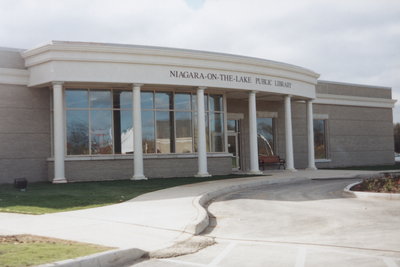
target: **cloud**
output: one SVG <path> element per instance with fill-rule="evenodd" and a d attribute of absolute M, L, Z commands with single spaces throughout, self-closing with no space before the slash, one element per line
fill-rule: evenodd
<path fill-rule="evenodd" d="M 279 1 L 267 0 L 152 0 L 145 1 L 133 0 L 57 0 L 2 0 L 2 7 L 0 11 L 0 46 L 31 48 L 50 40 L 68 40 L 153 45 L 224 52 L 257 57 L 286 62 L 309 68 L 321 74 L 321 79 L 347 82 L 372 84 L 393 87 L 393 94 L 396 98 L 400 93 L 400 15 L 400 0 L 352 0 L 348 1 L 326 0 L 283 0 Z"/>

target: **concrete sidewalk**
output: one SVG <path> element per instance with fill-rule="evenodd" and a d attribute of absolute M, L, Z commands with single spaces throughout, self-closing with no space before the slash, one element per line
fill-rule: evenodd
<path fill-rule="evenodd" d="M 97 208 L 83 210 L 42 215 L 27 215 L 7 213 L 0 213 L 0 235 L 21 234 L 29 234 L 97 244 L 121 249 L 136 248 L 143 252 L 149 252 L 168 247 L 179 241 L 181 241 L 201 232 L 208 224 L 207 212 L 200 206 L 212 199 L 223 194 L 238 190 L 265 184 L 288 182 L 301 179 L 326 178 L 342 178 L 363 175 L 375 174 L 378 172 L 325 170 L 311 171 L 302 170 L 295 172 L 276 172 L 269 176 L 264 176 L 207 182 L 181 186 L 145 194 L 129 201 L 123 203 Z"/>

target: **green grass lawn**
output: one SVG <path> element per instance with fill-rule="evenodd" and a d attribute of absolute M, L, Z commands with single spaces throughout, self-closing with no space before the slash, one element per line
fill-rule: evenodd
<path fill-rule="evenodd" d="M 36 183 L 28 184 L 28 188 L 25 192 L 21 192 L 14 188 L 12 184 L 6 184 L 0 185 L 0 212 L 11 212 L 31 214 L 40 214 L 74 210 L 103 206 L 123 202 L 145 193 L 176 186 L 201 182 L 225 179 L 249 177 L 251 176 L 246 176 L 230 175 L 228 176 L 216 176 L 204 178 L 196 178 L 192 177 L 180 178 L 154 179 L 134 181 L 128 180 L 93 182 L 87 182 L 60 184 L 42 183 Z"/>
<path fill-rule="evenodd" d="M 367 170 L 376 171 L 395 170 L 400 170 L 400 162 L 397 162 L 393 165 L 385 165 L 367 166 L 358 166 L 350 167 L 336 168 L 332 168 L 330 169 L 345 170 Z"/>
<path fill-rule="evenodd" d="M 1 237 L 0 235 L 0 266 L 14 267 L 29 266 L 37 265 L 79 257 L 101 252 L 111 249 L 104 247 L 90 244 L 86 244 L 67 241 L 55 239 L 51 239 L 31 236 L 21 236 Z"/>

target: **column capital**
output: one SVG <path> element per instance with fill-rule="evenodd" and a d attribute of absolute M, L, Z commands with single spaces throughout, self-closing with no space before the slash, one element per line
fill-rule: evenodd
<path fill-rule="evenodd" d="M 253 90 L 252 90 L 248 92 L 250 93 L 248 94 L 255 94 L 259 91 Z"/>
<path fill-rule="evenodd" d="M 198 90 L 203 90 L 203 91 L 208 88 L 205 86 L 201 86 L 196 89 Z"/>
<path fill-rule="evenodd" d="M 53 81 L 52 84 L 53 86 L 58 85 L 62 86 L 64 83 L 63 81 Z"/>
<path fill-rule="evenodd" d="M 132 86 L 132 88 L 139 87 L 139 88 L 143 86 L 145 84 L 139 83 L 133 83 Z"/>
<path fill-rule="evenodd" d="M 312 103 L 316 100 L 314 99 L 307 99 L 306 102 L 308 103 Z"/>

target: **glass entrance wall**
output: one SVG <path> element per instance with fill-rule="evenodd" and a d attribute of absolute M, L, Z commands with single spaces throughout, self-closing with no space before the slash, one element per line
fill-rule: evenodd
<path fill-rule="evenodd" d="M 257 129 L 258 153 L 264 155 L 275 155 L 275 119 L 273 118 L 257 118 Z"/>
<path fill-rule="evenodd" d="M 240 125 L 240 120 L 227 120 L 227 125 L 228 145 L 228 153 L 232 153 L 232 169 L 236 169 L 236 170 L 240 169 L 240 128 L 239 123 Z"/>
<path fill-rule="evenodd" d="M 131 90 L 113 89 L 78 89 L 69 88 L 65 90 L 67 155 L 133 154 L 132 92 Z M 143 153 L 147 154 L 154 153 L 162 154 L 179 153 L 196 153 L 196 139 L 197 113 L 196 94 L 189 92 L 159 91 L 141 91 L 142 123 L 142 137 Z M 225 152 L 224 141 L 224 97 L 219 94 L 205 94 L 207 152 Z"/>

